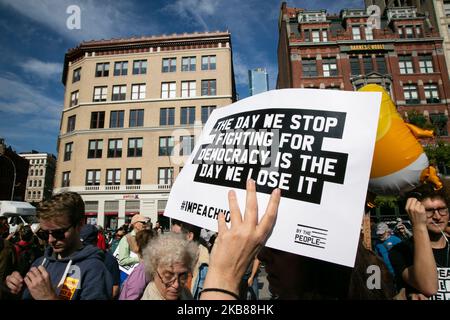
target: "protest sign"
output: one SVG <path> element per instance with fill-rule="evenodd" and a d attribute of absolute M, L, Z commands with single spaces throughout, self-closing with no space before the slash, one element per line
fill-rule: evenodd
<path fill-rule="evenodd" d="M 378 121 L 381 94 L 309 89 L 284 89 L 271 91 L 251 97 L 214 111 L 209 118 L 191 155 L 173 185 L 165 212 L 166 216 L 181 220 L 212 230 L 217 230 L 217 215 L 223 210 L 229 223 L 228 190 L 235 189 L 240 207 L 244 209 L 246 181 L 251 178 L 256 181 L 260 218 L 264 211 L 273 188 L 280 188 L 282 197 L 275 227 L 267 243 L 269 247 L 353 267 L 359 237 Z"/>

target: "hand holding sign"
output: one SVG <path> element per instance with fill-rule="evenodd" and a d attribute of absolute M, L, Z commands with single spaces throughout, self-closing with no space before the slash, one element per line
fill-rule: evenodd
<path fill-rule="evenodd" d="M 243 218 L 237 202 L 236 194 L 233 190 L 228 193 L 228 197 L 230 209 L 231 226 L 228 228 L 225 221 L 225 217 L 223 213 L 219 214 L 218 223 L 218 236 L 213 247 L 210 258 L 210 262 L 207 276 L 205 281 L 204 288 L 218 288 L 237 293 L 240 281 L 245 271 L 265 242 L 275 223 L 280 199 L 280 189 L 275 189 L 272 193 L 264 215 L 258 225 L 258 206 L 256 196 L 256 185 L 254 180 L 247 180 L 247 189 L 246 206 Z M 212 299 L 216 298 L 223 299 L 222 294 L 209 292 L 205 292 L 201 297 Z"/>

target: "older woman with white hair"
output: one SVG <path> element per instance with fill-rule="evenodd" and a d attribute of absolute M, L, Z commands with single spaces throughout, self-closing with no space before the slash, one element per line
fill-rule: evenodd
<path fill-rule="evenodd" d="M 189 276 L 193 269 L 196 258 L 198 254 L 198 246 L 187 240 L 180 234 L 169 233 L 165 234 L 161 234 L 150 242 L 144 252 L 144 262 L 147 273 L 151 279 L 145 290 L 141 300 L 189 300 L 193 299 L 189 289 L 185 286 Z"/>

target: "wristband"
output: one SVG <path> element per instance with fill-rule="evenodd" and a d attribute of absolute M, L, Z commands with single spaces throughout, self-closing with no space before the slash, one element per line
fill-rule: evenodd
<path fill-rule="evenodd" d="M 233 297 L 237 300 L 239 300 L 240 299 L 238 295 L 235 293 L 224 289 L 218 288 L 205 288 L 201 291 L 200 295 L 205 292 L 219 292 L 227 294 Z"/>

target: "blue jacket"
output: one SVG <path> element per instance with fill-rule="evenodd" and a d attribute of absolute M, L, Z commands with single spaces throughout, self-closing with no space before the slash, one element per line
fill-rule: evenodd
<path fill-rule="evenodd" d="M 56 259 L 52 248 L 48 247 L 45 252 L 44 256 L 37 259 L 32 266 L 36 267 L 43 264 L 50 276 L 51 281 L 57 295 L 61 298 L 67 300 L 104 300 L 111 299 L 112 291 L 112 278 L 104 263 L 104 255 L 102 251 L 92 245 L 88 245 L 82 247 L 78 250 L 68 257 L 61 259 Z M 26 288 L 22 297 L 24 299 L 33 299 L 28 290 Z"/>
<path fill-rule="evenodd" d="M 392 235 L 382 242 L 378 243 L 375 248 L 378 255 L 382 257 L 386 266 L 391 274 L 395 276 L 394 270 L 389 258 L 389 252 L 392 248 L 392 247 L 401 242 L 401 239 L 394 235 Z"/>

